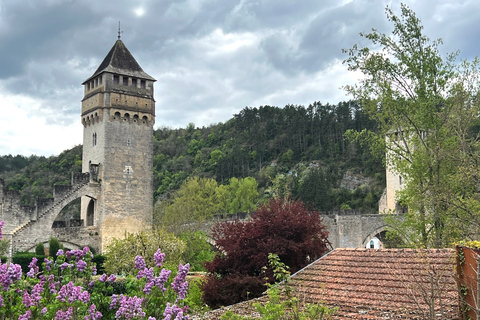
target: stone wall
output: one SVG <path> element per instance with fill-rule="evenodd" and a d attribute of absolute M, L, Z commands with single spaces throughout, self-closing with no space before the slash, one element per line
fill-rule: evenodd
<path fill-rule="evenodd" d="M 11 247 L 10 254 L 19 251 L 31 250 L 40 242 L 48 242 L 49 237 L 55 234 L 60 235 L 59 240 L 71 243 L 72 246 L 81 247 L 85 245 L 90 245 L 93 247 L 98 247 L 98 232 L 91 229 L 81 227 L 71 228 L 64 228 L 66 231 L 59 230 L 62 228 L 56 228 L 55 233 L 52 229 L 53 222 L 63 208 L 72 201 L 86 194 L 94 197 L 97 192 L 98 184 L 90 184 L 88 173 L 77 173 L 72 176 L 72 184 L 67 186 L 61 185 L 54 186 L 53 194 L 55 198 L 41 199 L 37 199 L 35 207 L 22 206 L 20 202 L 20 192 L 5 190 L 5 185 L 4 181 L 0 179 L 0 220 L 5 221 L 3 229 L 4 238 L 11 240 Z M 74 240 L 76 236 L 79 240 Z"/>

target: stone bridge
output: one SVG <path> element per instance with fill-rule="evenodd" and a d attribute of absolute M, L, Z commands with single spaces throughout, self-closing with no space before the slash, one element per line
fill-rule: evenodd
<path fill-rule="evenodd" d="M 384 220 L 385 215 L 381 214 L 361 214 L 361 212 L 353 210 L 344 210 L 333 213 L 327 214 L 322 214 L 321 217 L 329 232 L 328 238 L 331 243 L 333 248 L 365 248 L 371 239 L 386 230 L 386 224 Z M 225 218 L 218 216 L 214 220 L 204 223 L 201 229 L 210 237 L 212 228 L 214 224 L 220 221 L 232 221 L 236 219 L 244 220 L 249 218 L 244 214 L 242 215 L 229 215 Z M 209 242 L 214 246 L 214 240 L 209 237 Z"/>
<path fill-rule="evenodd" d="M 98 232 L 95 226 L 90 227 L 76 226 L 68 226 L 65 228 L 52 228 L 55 220 L 63 208 L 74 200 L 83 196 L 87 196 L 93 198 L 97 198 L 100 184 L 90 181 L 89 173 L 77 173 L 72 175 L 71 185 L 54 185 L 53 198 L 41 199 L 36 199 L 36 205 L 32 207 L 28 206 L 24 206 L 20 204 L 20 191 L 15 191 L 5 190 L 5 186 L 4 181 L 0 179 L 0 219 L 5 221 L 3 229 L 3 238 L 12 240 L 9 255 L 18 251 L 30 251 L 40 242 L 47 243 L 52 235 L 57 238 L 66 248 L 75 249 L 88 245 L 96 248 L 98 240 Z"/>

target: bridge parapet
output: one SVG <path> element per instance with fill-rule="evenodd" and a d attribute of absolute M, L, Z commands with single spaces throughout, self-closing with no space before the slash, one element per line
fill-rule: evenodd
<path fill-rule="evenodd" d="M 71 182 L 72 186 L 82 185 L 88 183 L 90 180 L 90 174 L 88 173 L 73 173 L 72 176 L 72 180 Z"/>

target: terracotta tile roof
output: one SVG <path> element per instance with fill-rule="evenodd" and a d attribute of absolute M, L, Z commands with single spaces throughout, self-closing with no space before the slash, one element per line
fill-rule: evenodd
<path fill-rule="evenodd" d="M 336 249 L 290 277 L 291 283 L 295 290 L 295 294 L 299 299 L 308 303 L 317 303 L 323 301 L 326 305 L 339 308 L 334 319 L 390 319 L 394 318 L 411 319 L 428 318 L 429 305 L 426 301 L 435 300 L 435 314 L 438 319 L 442 314 L 444 319 L 458 319 L 458 303 L 457 288 L 454 275 L 454 249 L 434 249 L 424 250 L 402 249 Z M 230 307 L 244 314 L 252 312 L 252 302 L 245 302 Z M 219 310 L 208 314 L 206 319 L 220 319 L 220 315 L 224 312 Z M 264 296 L 257 301 L 266 301 Z"/>

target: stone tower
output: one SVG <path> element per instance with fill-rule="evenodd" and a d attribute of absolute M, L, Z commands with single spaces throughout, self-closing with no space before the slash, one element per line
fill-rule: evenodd
<path fill-rule="evenodd" d="M 99 184 L 100 191 L 97 199 L 82 197 L 81 216 L 87 226 L 91 226 L 100 236 L 99 249 L 102 253 L 113 238 L 124 238 L 125 232 L 135 233 L 151 226 L 153 210 L 153 127 L 155 115 L 154 86 L 156 79 L 145 73 L 119 37 L 112 48 L 92 76 L 83 82 L 84 90 L 84 97 L 82 101 L 82 123 L 84 127 L 82 171 L 90 173 L 91 183 Z"/>

